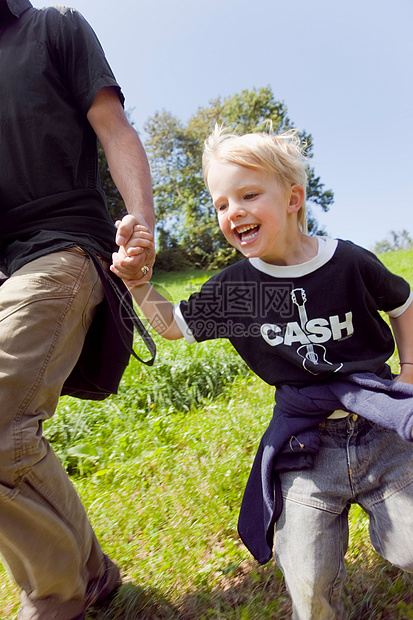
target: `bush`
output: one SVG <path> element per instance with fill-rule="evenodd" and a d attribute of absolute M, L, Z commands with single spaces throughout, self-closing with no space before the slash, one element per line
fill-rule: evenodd
<path fill-rule="evenodd" d="M 118 395 L 110 397 L 104 401 L 94 402 L 65 397 L 60 400 L 58 409 L 52 419 L 45 424 L 45 434 L 68 472 L 73 475 L 87 476 L 99 468 L 107 467 L 114 462 L 122 462 L 133 457 L 138 436 L 147 429 L 148 417 L 158 416 L 160 427 L 164 425 L 168 416 L 186 412 L 207 402 L 211 402 L 231 385 L 237 376 L 248 376 L 250 372 L 245 364 L 228 343 L 218 342 L 192 347 L 182 340 L 159 347 L 156 365 L 149 368 L 133 360 L 129 365 L 120 384 Z"/>

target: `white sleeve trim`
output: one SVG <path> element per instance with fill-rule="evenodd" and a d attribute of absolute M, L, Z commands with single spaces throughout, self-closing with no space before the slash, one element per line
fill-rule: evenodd
<path fill-rule="evenodd" d="M 395 309 L 388 312 L 388 316 L 392 318 L 396 318 L 403 314 L 412 303 L 413 301 L 413 290 L 411 290 L 408 298 L 406 302 L 401 306 Z"/>
<path fill-rule="evenodd" d="M 180 304 L 178 304 L 173 307 L 173 315 L 176 322 L 184 337 L 189 344 L 193 344 L 193 343 L 197 342 L 193 335 L 193 334 L 185 320 L 181 312 L 180 308 Z"/>

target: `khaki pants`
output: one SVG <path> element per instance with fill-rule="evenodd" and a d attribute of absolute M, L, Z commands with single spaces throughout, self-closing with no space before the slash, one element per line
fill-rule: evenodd
<path fill-rule="evenodd" d="M 76 362 L 96 307 L 103 297 L 103 289 L 92 262 L 80 248 L 68 248 L 33 261 L 14 273 L 0 288 L 0 551 L 22 592 L 22 606 L 19 618 L 68 620 L 85 610 L 91 583 L 101 580 L 105 560 L 79 498 L 62 467 L 42 433 L 42 422 L 52 416 L 57 405 L 63 383 Z"/>

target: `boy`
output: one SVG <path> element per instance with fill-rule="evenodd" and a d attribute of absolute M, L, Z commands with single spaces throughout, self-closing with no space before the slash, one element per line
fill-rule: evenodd
<path fill-rule="evenodd" d="M 227 268 L 204 284 L 200 291 L 174 308 L 148 284 L 128 279 L 128 263 L 144 248 L 153 248 L 153 237 L 141 226 L 136 226 L 130 243 L 115 253 L 113 270 L 125 279 L 142 311 L 160 334 L 169 339 L 184 337 L 191 342 L 226 336 L 255 373 L 277 389 L 275 415 L 260 445 L 243 501 L 239 524 L 240 536 L 261 563 L 270 560 L 274 520 L 276 524 L 274 556 L 284 575 L 293 604 L 293 618 L 300 620 L 345 618 L 340 592 L 345 575 L 344 558 L 348 542 L 348 509 L 356 501 L 369 513 L 371 541 L 378 552 L 396 565 L 413 573 L 413 448 L 410 442 L 402 440 L 392 428 L 407 439 L 412 437 L 413 333 L 413 295 L 407 282 L 387 270 L 373 254 L 349 242 L 306 235 L 305 210 L 306 162 L 296 133 L 230 135 L 218 127 L 205 144 L 203 159 L 204 176 L 216 209 L 219 226 L 229 243 L 242 252 L 246 259 Z M 401 361 L 401 372 L 394 382 L 387 361 L 393 352 L 394 342 L 390 329 L 380 316 L 379 309 L 389 314 Z"/>

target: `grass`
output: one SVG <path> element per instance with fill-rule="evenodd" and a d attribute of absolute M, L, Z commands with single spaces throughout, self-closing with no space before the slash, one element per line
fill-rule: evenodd
<path fill-rule="evenodd" d="M 114 601 L 88 612 L 87 620 L 205 619 L 252 620 L 290 618 L 291 610 L 280 573 L 273 561 L 261 567 L 256 564 L 238 539 L 236 526 L 240 501 L 259 439 L 268 423 L 273 405 L 273 390 L 248 371 L 227 343 L 213 342 L 189 347 L 183 341 L 168 343 L 157 337 L 158 359 L 155 368 L 148 369 L 133 360 L 124 375 L 119 394 L 97 404 L 68 398 L 62 398 L 54 419 L 47 424 L 46 433 L 71 476 L 88 511 L 102 546 L 120 565 L 125 582 Z M 388 564 L 373 551 L 369 542 L 367 517 L 357 505 L 350 512 L 350 542 L 347 558 L 348 580 L 343 594 L 350 620 L 388 620 L 413 618 L 413 578 Z M 159 282 L 174 301 L 184 297 L 206 277 L 206 273 L 172 274 Z M 14 618 L 18 605 L 17 591 L 0 565 L 0 619 Z M 400 252 L 381 257 L 391 269 L 413 282 L 413 252 Z"/>

